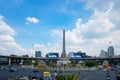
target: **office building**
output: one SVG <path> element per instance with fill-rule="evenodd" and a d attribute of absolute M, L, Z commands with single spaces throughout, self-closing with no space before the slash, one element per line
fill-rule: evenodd
<path fill-rule="evenodd" d="M 108 52 L 107 56 L 110 57 L 114 56 L 114 47 L 113 46 L 109 46 L 108 48 Z"/>
<path fill-rule="evenodd" d="M 103 58 L 107 57 L 107 51 L 101 50 L 100 57 Z"/>
<path fill-rule="evenodd" d="M 41 57 L 41 51 L 36 51 L 35 53 L 35 57 Z"/>

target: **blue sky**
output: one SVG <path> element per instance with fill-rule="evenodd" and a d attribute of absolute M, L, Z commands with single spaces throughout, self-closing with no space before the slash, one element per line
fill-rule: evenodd
<path fill-rule="evenodd" d="M 68 2 L 64 0 L 55 0 L 57 1 L 51 0 L 52 1 L 44 0 L 36 0 L 38 1 L 30 0 L 13 0 L 10 2 L 7 0 L 0 2 L 1 7 L 0 11 L 2 16 L 3 15 L 5 18 L 5 20 L 17 33 L 16 37 L 15 35 L 16 42 L 23 46 L 31 48 L 30 47 L 30 45 L 35 42 L 39 43 L 44 44 L 51 40 L 52 42 L 52 39 L 50 35 L 50 30 L 53 29 L 71 29 L 75 26 L 73 26 L 76 19 L 80 17 L 82 18 L 86 18 L 87 21 L 87 16 L 88 18 L 91 14 L 91 11 L 89 10 L 84 9 L 84 3 L 79 3 L 76 1 Z M 28 25 L 25 24 L 26 20 L 26 17 L 34 17 L 39 20 L 39 24 L 38 22 L 37 24 L 31 23 Z M 23 45 L 26 43 L 27 43 L 27 45 Z M 21 42 L 25 41 L 24 42 L 24 43 Z M 30 38 L 30 42 L 29 40 Z"/>
<path fill-rule="evenodd" d="M 41 50 L 43 54 L 43 57 L 46 53 L 51 52 L 59 52 L 61 55 L 62 47 L 62 30 L 65 29 L 66 31 L 66 52 L 68 53 L 72 51 L 76 51 L 74 52 L 81 51 L 85 52 L 89 55 L 94 54 L 94 56 L 98 56 L 100 52 L 101 48 L 106 50 L 109 45 L 109 41 L 112 41 L 112 45 L 116 46 L 116 53 L 117 55 L 119 50 L 120 51 L 118 42 L 120 39 L 114 40 L 117 36 L 113 37 L 110 36 L 114 35 L 118 35 L 120 33 L 119 29 L 119 22 L 118 24 L 119 17 L 116 16 L 119 12 L 117 0 L 115 1 L 109 0 L 111 1 L 102 1 L 96 0 L 93 2 L 92 0 L 86 1 L 88 0 L 35 0 L 14 0 L 8 1 L 10 0 L 3 0 L 5 1 L 0 1 L 0 6 L 1 26 L 0 24 L 1 29 L 0 36 L 6 38 L 5 42 L 2 38 L 0 41 L 2 46 L 0 47 L 1 53 L 0 51 L 1 54 L 5 53 L 7 55 L 11 54 L 7 52 L 9 52 L 20 55 L 20 53 L 25 54 L 31 55 L 32 53 L 32 44 L 36 44 L 34 46 L 34 50 Z M 11 47 L 12 45 L 12 50 L 9 46 L 12 41 Z M 113 16 L 116 19 L 112 20 Z M 4 33 L 9 32 L 8 35 Z M 7 44 L 6 46 L 6 41 L 9 45 Z M 2 23 L 7 23 L 5 24 Z M 13 33 L 12 35 L 10 34 Z M 92 45 L 90 46 L 87 45 Z"/>

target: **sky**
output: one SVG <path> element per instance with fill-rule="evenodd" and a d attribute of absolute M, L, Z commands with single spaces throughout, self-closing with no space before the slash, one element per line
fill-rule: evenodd
<path fill-rule="evenodd" d="M 50 52 L 58 52 L 60 56 L 62 52 L 62 32 L 64 28 L 66 32 L 66 53 L 73 52 L 77 52 L 79 51 L 86 52 L 87 55 L 94 56 L 99 56 L 101 50 L 103 50 L 107 51 L 107 50 L 110 45 L 114 46 L 115 51 L 115 55 L 120 55 L 120 36 L 119 38 L 120 32 L 120 15 L 119 17 L 120 11 L 120 5 L 119 0 L 10 0 L 12 1 L 6 0 L 0 0 L 0 55 L 9 55 L 14 54 L 19 56 L 28 54 L 30 56 L 35 56 L 34 52 L 37 51 L 41 51 L 43 56 Z M 111 44 L 109 43 L 111 40 Z"/>

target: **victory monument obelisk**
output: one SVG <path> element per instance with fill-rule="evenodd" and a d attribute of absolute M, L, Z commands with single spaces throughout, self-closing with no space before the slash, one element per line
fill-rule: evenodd
<path fill-rule="evenodd" d="M 66 58 L 66 54 L 65 47 L 65 30 L 63 30 L 63 50 L 61 56 L 62 58 Z"/>
<path fill-rule="evenodd" d="M 63 30 L 63 50 L 61 56 L 61 57 L 57 62 L 58 65 L 63 64 L 71 63 L 71 61 L 69 61 L 69 60 L 66 56 L 65 43 L 65 30 Z"/>

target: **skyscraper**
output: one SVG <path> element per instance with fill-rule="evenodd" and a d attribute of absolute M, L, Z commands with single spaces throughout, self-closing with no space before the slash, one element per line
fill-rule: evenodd
<path fill-rule="evenodd" d="M 114 56 L 114 47 L 112 46 L 111 45 L 112 42 L 110 40 L 109 44 L 110 42 L 110 46 L 108 48 L 108 52 L 107 56 L 110 57 Z"/>
<path fill-rule="evenodd" d="M 108 49 L 108 55 L 106 56 L 110 57 L 114 56 L 114 47 L 113 46 L 109 46 Z"/>
<path fill-rule="evenodd" d="M 66 57 L 65 44 L 65 30 L 63 30 L 63 50 L 61 56 L 61 57 L 65 58 Z"/>

